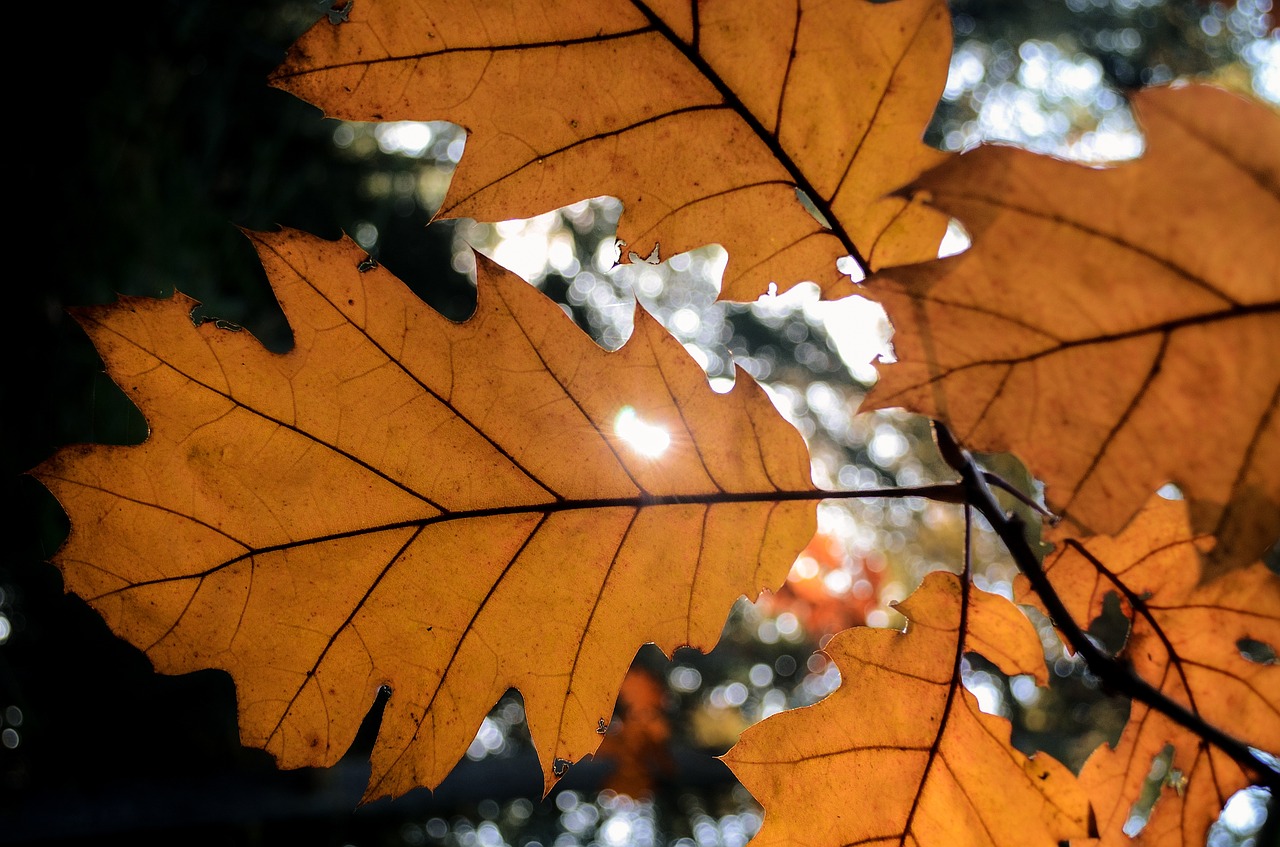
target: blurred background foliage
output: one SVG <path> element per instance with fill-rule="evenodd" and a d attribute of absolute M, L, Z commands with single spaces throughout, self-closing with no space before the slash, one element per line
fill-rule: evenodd
<path fill-rule="evenodd" d="M 818 534 L 779 593 L 737 604 L 713 653 L 640 651 L 599 756 L 576 766 L 544 801 L 518 695 L 508 693 L 485 720 L 460 767 L 440 789 L 358 807 L 378 706 L 345 759 L 332 770 L 278 772 L 265 754 L 238 745 L 233 684 L 221 671 L 159 677 L 142 654 L 119 641 L 45 562 L 65 537 L 68 521 L 44 489 L 22 474 L 61 446 L 81 442 L 138 443 L 146 424 L 101 371 L 101 362 L 66 310 L 127 294 L 165 296 L 177 287 L 204 303 L 200 315 L 244 325 L 273 350 L 287 350 L 291 336 L 247 240 L 237 230 L 292 226 L 334 239 L 345 231 L 435 308 L 460 321 L 474 308 L 474 247 L 540 287 L 601 345 L 615 349 L 628 337 L 636 298 L 681 340 L 717 388 L 726 388 L 739 368 L 762 382 L 811 445 L 815 481 L 830 490 L 913 484 L 949 478 L 923 418 L 896 412 L 854 415 L 890 339 L 883 313 L 861 298 L 821 304 L 812 285 L 747 305 L 714 303 L 725 253 L 711 245 L 651 265 L 638 255 L 618 266 L 617 200 L 596 197 L 524 222 L 430 221 L 466 148 L 461 128 L 442 123 L 362 124 L 335 121 L 265 83 L 287 45 L 328 9 L 310 0 L 234 4 L 173 0 L 79 11 L 23 8 L 16 31 L 42 33 L 47 65 L 33 66 L 21 167 L 25 200 L 14 213 L 26 237 L 10 297 L 18 302 L 3 390 L 6 515 L 17 548 L 0 569 L 0 839 L 250 844 L 284 838 L 324 845 L 743 845 L 760 824 L 760 809 L 716 759 L 744 727 L 777 711 L 816 702 L 838 685 L 839 675 L 818 650 L 834 632 L 852 625 L 901 626 L 893 607 L 933 568 L 960 569 L 964 526 L 960 508 L 916 499 L 825 502 Z M 997 140 L 1092 163 L 1133 158 L 1143 147 L 1123 95 L 1136 86 L 1197 77 L 1280 103 L 1280 50 L 1269 0 L 952 0 L 955 46 L 947 89 L 925 138 L 949 151 Z M 1028 752 L 1042 748 L 1076 768 L 1097 744 L 1116 739 L 1129 711 L 1127 702 L 1106 696 L 1040 620 L 1053 685 L 1040 690 L 1027 678 L 1007 679 L 976 654 L 966 663 L 966 683 L 986 709 L 1012 719 L 1015 743 Z M 1243 793 L 1209 838 L 1213 846 L 1251 843 L 1264 813 L 1265 792 Z M 995 539 L 978 527 L 973 560 L 978 586 L 1007 594 L 1014 570 Z M 1014 459 L 991 455 L 987 466 L 1030 493 L 1037 484 Z M 1118 644 L 1124 630 L 1105 620 L 1094 631 L 1104 643 Z M 1150 781 L 1152 799 L 1171 773 L 1157 760 Z M 946 249 L 965 245 L 958 227 Z"/>

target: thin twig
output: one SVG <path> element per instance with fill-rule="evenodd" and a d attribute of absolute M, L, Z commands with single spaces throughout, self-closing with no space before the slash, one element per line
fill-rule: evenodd
<path fill-rule="evenodd" d="M 1078 655 L 1083 657 L 1089 669 L 1108 689 L 1142 703 L 1220 749 L 1242 766 L 1256 773 L 1260 783 L 1275 792 L 1280 786 L 1280 770 L 1262 758 L 1243 742 L 1206 721 L 1198 714 L 1177 703 L 1136 675 L 1128 664 L 1103 652 L 1088 636 L 1069 612 L 1042 568 L 1040 559 L 1027 541 L 1024 522 L 1019 515 L 1002 511 L 981 470 L 968 453 L 960 448 L 944 424 L 934 421 L 934 430 L 942 456 L 961 476 L 961 485 L 966 489 L 968 502 L 986 518 L 1040 598 L 1052 621 Z"/>
<path fill-rule="evenodd" d="M 1050 523 L 1056 525 L 1060 520 L 1060 516 L 1055 514 L 1000 476 L 989 471 L 982 470 L 982 477 L 988 484 L 996 486 L 1017 499 L 1021 502 L 1048 519 Z"/>

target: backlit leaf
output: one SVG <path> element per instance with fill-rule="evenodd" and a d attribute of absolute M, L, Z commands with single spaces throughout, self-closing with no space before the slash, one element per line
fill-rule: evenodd
<path fill-rule="evenodd" d="M 433 312 L 354 244 L 289 232 L 251 235 L 294 334 L 294 348 L 282 355 L 269 352 L 247 333 L 191 324 L 192 300 L 128 298 L 76 314 L 119 384 L 145 415 L 151 431 L 142 445 L 67 447 L 34 471 L 71 515 L 71 536 L 55 558 L 67 584 L 165 673 L 223 667 L 236 681 L 242 740 L 267 749 L 285 767 L 333 764 L 347 748 L 382 684 L 392 688 L 375 748 L 367 799 L 438 784 L 463 754 L 486 713 L 509 687 L 519 688 L 548 785 L 569 762 L 595 750 L 632 656 L 648 640 L 666 649 L 714 644 L 733 600 L 779 584 L 816 527 L 808 458 L 801 438 L 745 374 L 730 394 L 716 395 L 681 345 L 641 310 L 628 345 L 608 354 L 572 325 L 560 308 L 530 286 L 482 261 L 476 314 L 458 325 Z"/>
<path fill-rule="evenodd" d="M 1086 623 L 1101 614 L 1107 594 L 1116 594 L 1132 628 L 1121 655 L 1130 662 L 1135 672 L 1173 701 L 1248 744 L 1267 751 L 1280 751 L 1280 665 L 1246 658 L 1241 642 L 1280 648 L 1280 578 L 1260 562 L 1200 585 L 1200 551 L 1214 540 L 1190 530 L 1186 503 L 1154 497 L 1119 537 L 1095 537 L 1082 542 L 1068 541 L 1045 561 L 1044 569 L 1074 619 Z M 1232 793 L 1250 783 L 1250 777 L 1232 759 L 1189 730 L 1136 702 L 1118 748 L 1100 747 L 1087 762 L 1080 779 L 1090 792 L 1106 844 L 1124 844 L 1123 828 L 1150 772 L 1152 761 L 1168 744 L 1173 746 L 1172 767 L 1186 782 L 1169 781 L 1143 834 L 1143 845 L 1203 845 L 1205 832 Z M 1034 602 L 1026 580 L 1020 577 L 1015 591 L 1020 602 Z"/>
<path fill-rule="evenodd" d="M 764 824 L 752 845 L 874 845 L 1050 847 L 1065 838 L 1089 835 L 1089 805 L 1069 770 L 1043 753 L 1029 759 L 1010 746 L 1008 721 L 982 713 L 961 680 L 961 660 L 967 651 L 981 652 L 1008 674 L 1033 673 L 1045 681 L 1043 655 L 1034 627 L 1016 607 L 999 596 L 977 590 L 951 573 L 935 572 L 898 608 L 909 621 L 905 632 L 855 627 L 836 635 L 824 649 L 841 671 L 842 685 L 820 704 L 777 714 L 750 728 L 723 758 L 765 808 Z"/>
<path fill-rule="evenodd" d="M 352 120 L 449 120 L 469 130 L 466 152 L 439 214 L 490 221 L 529 216 L 594 196 L 610 194 L 624 201 L 618 235 L 644 257 L 656 242 L 663 257 L 716 241 L 730 253 L 721 297 L 753 301 L 775 280 L 781 290 L 810 279 L 834 297 L 854 292 L 834 267 L 838 258 L 857 251 L 875 266 L 934 258 L 948 218 L 902 198 L 883 197 L 944 157 L 920 141 L 945 84 L 951 49 L 949 10 L 944 0 L 899 0 L 893 3 L 768 0 L 706 2 L 617 0 L 395 3 L 361 0 L 341 27 L 321 21 L 295 44 L 272 82 L 336 117 Z M 830 225 L 829 229 L 807 210 L 796 189 L 801 189 Z"/>
<path fill-rule="evenodd" d="M 1174 480 L 1189 498 L 1194 528 L 1219 536 L 1210 570 L 1249 565 L 1280 535 L 1280 356 L 1275 355 L 1280 323 L 1280 118 L 1273 111 L 1215 88 L 1192 86 L 1140 91 L 1132 100 L 1148 139 L 1144 157 L 1112 168 L 1092 169 L 1010 148 L 982 147 L 924 176 L 916 187 L 932 194 L 934 204 L 961 219 L 973 237 L 973 248 L 953 259 L 888 271 L 868 285 L 868 295 L 883 303 L 895 328 L 896 364 L 884 366 L 867 408 L 900 406 L 944 420 L 968 448 L 1016 453 L 1045 484 L 1047 502 L 1085 534 L 1115 534 L 1163 483 Z"/>

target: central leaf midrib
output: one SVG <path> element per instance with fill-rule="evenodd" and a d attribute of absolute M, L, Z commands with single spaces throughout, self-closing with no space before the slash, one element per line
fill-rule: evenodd
<path fill-rule="evenodd" d="M 843 247 L 865 272 L 869 273 L 869 263 L 842 225 L 827 200 L 818 192 L 798 165 L 784 150 L 776 136 L 768 131 L 759 120 L 745 105 L 735 92 L 712 68 L 702 57 L 699 51 L 679 38 L 661 17 L 655 13 L 641 0 L 631 0 L 633 6 L 646 16 L 654 30 L 664 37 L 717 91 L 730 109 L 734 111 L 769 150 L 771 154 L 784 168 L 817 209 L 822 213 L 829 225 L 829 231 L 839 239 Z M 695 44 L 698 34 L 695 30 Z"/>
<path fill-rule="evenodd" d="M 359 536 L 410 528 L 420 528 L 452 521 L 529 514 L 543 514 L 613 508 L 653 508 L 673 506 L 812 501 L 827 499 L 866 499 L 917 496 L 957 503 L 958 483 L 940 483 L 913 487 L 881 488 L 841 491 L 809 489 L 653 495 L 641 494 L 624 497 L 549 501 L 455 511 L 448 511 L 422 518 L 415 518 L 362 527 L 255 548 L 203 571 L 136 582 L 98 596 L 108 596 L 144 586 L 204 578 L 252 557 Z"/>

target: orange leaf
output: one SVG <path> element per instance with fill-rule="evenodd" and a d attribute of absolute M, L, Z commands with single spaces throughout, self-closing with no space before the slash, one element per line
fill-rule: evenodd
<path fill-rule="evenodd" d="M 1009 148 L 983 147 L 923 177 L 917 185 L 970 229 L 974 246 L 960 257 L 888 272 L 868 287 L 869 296 L 883 303 L 895 327 L 894 345 L 899 363 L 885 366 L 867 408 L 900 406 L 944 420 L 967 447 L 1016 453 L 1045 484 L 1048 503 L 1087 534 L 1116 533 L 1156 489 L 1172 479 L 1187 493 L 1196 530 L 1219 535 L 1213 570 L 1249 564 L 1280 535 L 1280 356 L 1275 355 L 1280 315 L 1280 117 L 1262 106 L 1207 86 L 1139 91 L 1132 102 L 1146 131 L 1147 151 L 1143 159 L 1108 169 L 1092 169 Z"/>
<path fill-rule="evenodd" d="M 68 589 L 82 596 L 165 673 L 223 667 L 236 681 L 242 739 L 267 749 L 285 767 L 333 764 L 347 748 L 381 685 L 390 685 L 366 800 L 440 782 L 464 752 L 486 712 L 509 687 L 519 687 L 547 781 L 599 744 L 597 730 L 638 647 L 652 640 L 664 649 L 713 644 L 736 597 L 779 584 L 816 527 L 807 453 L 799 435 L 745 374 L 728 395 L 717 395 L 678 342 L 641 310 L 627 346 L 608 354 L 575 328 L 559 307 L 528 285 L 482 261 L 476 314 L 460 325 L 439 316 L 382 268 L 363 272 L 365 255 L 349 238 L 335 243 L 287 231 L 251 235 L 295 336 L 292 351 L 273 355 L 247 334 L 191 323 L 192 299 L 128 299 L 77 313 L 117 382 L 145 414 L 151 433 L 142 445 L 67 448 L 33 471 L 71 514 L 72 534 L 56 558 Z M 659 457 L 654 444 L 626 440 L 634 429 L 670 441 Z"/>
<path fill-rule="evenodd" d="M 1280 649 L 1280 579 L 1260 562 L 1199 585 L 1201 549 L 1213 540 L 1190 530 L 1187 503 L 1154 497 L 1119 537 L 1095 537 L 1082 543 L 1071 541 L 1045 560 L 1045 571 L 1072 616 L 1083 623 L 1100 615 L 1107 593 L 1117 594 L 1132 627 L 1122 654 L 1141 678 L 1203 719 L 1258 749 L 1280 751 L 1280 666 L 1252 661 L 1242 656 L 1240 642 L 1255 641 Z M 1153 757 L 1171 743 L 1174 748 L 1173 766 L 1187 779 L 1186 791 L 1167 787 L 1142 838 L 1142 844 L 1203 844 L 1205 832 L 1232 793 L 1250 783 L 1250 777 L 1230 758 L 1193 733 L 1136 702 L 1117 749 L 1098 748 L 1080 775 L 1095 804 L 1106 845 L 1124 843 L 1123 827 L 1148 775 Z M 1020 576 L 1016 589 L 1020 602 L 1030 602 L 1029 584 Z"/>
<path fill-rule="evenodd" d="M 468 128 L 467 150 L 439 214 L 493 220 L 527 217 L 596 195 L 614 195 L 626 206 L 619 233 L 642 256 L 659 243 L 665 256 L 717 241 L 731 256 L 721 292 L 724 299 L 753 300 L 775 280 L 782 289 L 810 279 L 834 297 L 854 292 L 834 267 L 838 257 L 858 252 L 875 266 L 934 258 L 948 218 L 918 204 L 884 196 L 944 158 L 920 141 L 945 84 L 951 50 L 949 11 L 944 0 L 821 3 L 804 0 L 704 3 L 595 0 L 463 4 L 443 2 L 413 7 L 371 0 L 354 5 L 347 25 L 318 24 L 294 45 L 272 82 L 336 117 L 352 120 L 449 120 Z M 796 191 L 801 188 L 831 225 L 827 229 L 804 206 Z"/>
<path fill-rule="evenodd" d="M 1069 770 L 1043 753 L 1029 759 L 1009 746 L 1009 722 L 980 712 L 975 698 L 961 685 L 960 665 L 964 652 L 1002 646 L 987 656 L 1009 674 L 1036 673 L 1043 680 L 1043 655 L 1035 630 L 1018 609 L 1000 597 L 974 589 L 951 573 L 935 572 L 898 609 L 910 620 L 905 632 L 859 628 L 837 634 L 824 650 L 836 663 L 844 678 L 840 688 L 820 704 L 775 715 L 747 730 L 723 759 L 766 809 L 765 821 L 753 845 L 944 845 L 987 844 L 1014 847 L 1057 844 L 1059 840 L 1088 834 L 1089 805 Z"/>
<path fill-rule="evenodd" d="M 1134 702 L 1128 723 L 1115 749 L 1105 743 L 1092 753 L 1080 774 L 1080 782 L 1091 798 L 1102 836 L 1097 847 L 1203 847 L 1207 830 L 1233 793 L 1251 783 L 1252 779 L 1231 757 L 1141 703 Z M 1152 763 L 1170 741 L 1174 743 L 1174 760 L 1155 806 L 1143 829 L 1134 838 L 1125 833 L 1125 826 L 1145 786 Z"/>

